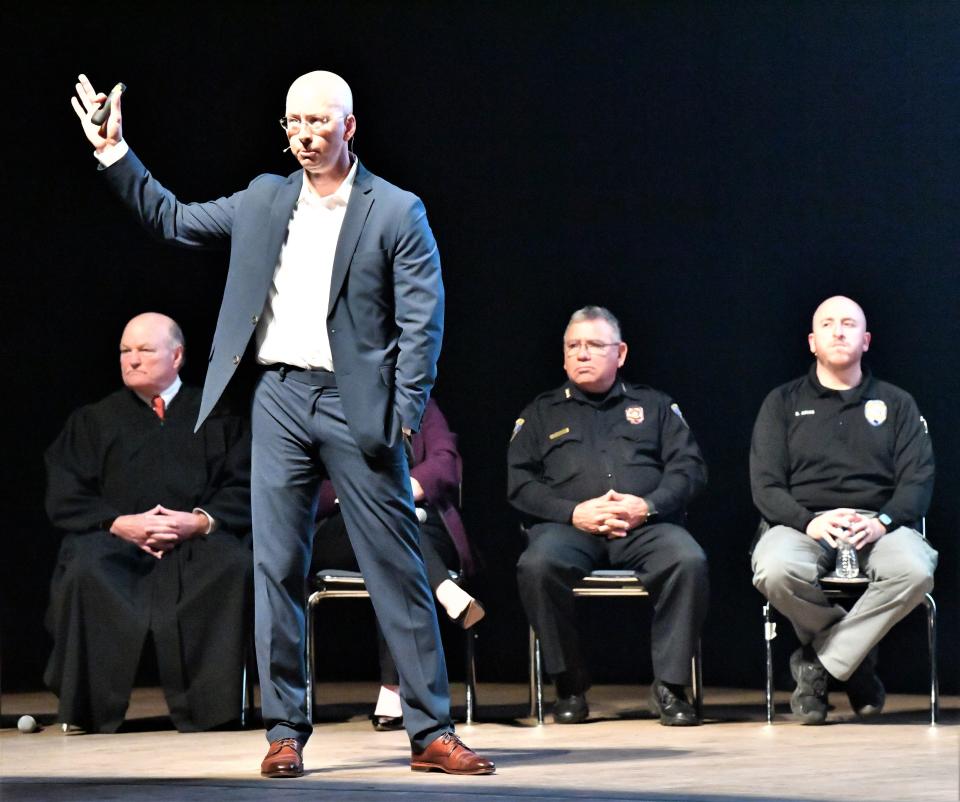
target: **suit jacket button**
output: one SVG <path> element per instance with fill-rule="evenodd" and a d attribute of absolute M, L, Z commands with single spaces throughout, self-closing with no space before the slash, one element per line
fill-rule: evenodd
<path fill-rule="evenodd" d="M 251 322 L 252 326 L 257 324 L 259 320 L 259 316 L 257 314 L 253 314 L 251 317 Z"/>
<path fill-rule="evenodd" d="M 235 355 L 232 357 L 232 361 L 235 366 L 239 365 L 241 359 L 240 355 Z"/>

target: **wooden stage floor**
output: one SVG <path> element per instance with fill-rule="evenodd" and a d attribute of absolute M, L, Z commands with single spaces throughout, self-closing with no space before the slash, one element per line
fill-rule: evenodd
<path fill-rule="evenodd" d="M 854 719 L 842 692 L 830 696 L 836 706 L 826 727 L 802 727 L 789 720 L 786 692 L 778 695 L 778 718 L 772 727 L 765 724 L 759 690 L 706 689 L 706 726 L 686 729 L 663 728 L 645 711 L 646 687 L 599 686 L 590 691 L 591 720 L 579 726 L 537 725 L 526 714 L 526 687 L 521 685 L 481 684 L 478 724 L 457 727 L 466 743 L 498 762 L 497 775 L 465 778 L 410 772 L 405 733 L 374 733 L 367 718 L 377 688 L 372 683 L 321 684 L 318 694 L 318 723 L 305 752 L 306 776 L 291 780 L 262 780 L 257 771 L 266 746 L 262 729 L 184 735 L 171 730 L 160 691 L 153 688 L 136 689 L 124 731 L 119 734 L 64 736 L 54 721 L 55 701 L 50 694 L 5 694 L 0 735 L 0 799 L 52 802 L 144 802 L 155 800 L 252 802 L 256 800 L 364 802 L 483 802 L 555 800 L 627 800 L 720 802 L 774 800 L 869 800 L 875 802 L 918 800 L 959 800 L 960 697 L 943 698 L 941 725 L 929 727 L 926 697 L 893 695 L 877 724 L 861 724 Z M 47 725 L 42 732 L 21 735 L 14 726 L 18 717 L 28 712 Z M 462 688 L 454 686 L 454 704 L 462 700 Z"/>

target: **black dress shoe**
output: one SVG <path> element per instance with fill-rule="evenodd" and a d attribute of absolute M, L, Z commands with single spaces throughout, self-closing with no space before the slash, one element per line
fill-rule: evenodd
<path fill-rule="evenodd" d="M 586 698 L 584 694 L 572 694 L 574 695 L 558 698 L 554 705 L 553 714 L 555 722 L 559 724 L 575 724 L 584 722 L 588 717 L 589 713 L 589 709 Z"/>
<path fill-rule="evenodd" d="M 395 731 L 404 729 L 403 716 L 395 716 L 377 715 L 375 714 L 371 716 L 371 721 L 373 728 L 377 731 Z"/>
<path fill-rule="evenodd" d="M 699 726 L 702 722 L 695 709 L 686 699 L 682 690 L 676 687 L 672 688 L 656 678 L 651 686 L 650 695 L 651 712 L 659 715 L 660 723 L 665 726 Z"/>

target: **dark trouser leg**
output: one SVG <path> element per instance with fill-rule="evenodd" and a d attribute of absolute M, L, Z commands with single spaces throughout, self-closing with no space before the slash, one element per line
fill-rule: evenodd
<path fill-rule="evenodd" d="M 644 586 L 650 591 L 654 606 L 651 638 L 652 660 L 655 676 L 662 682 L 679 685 L 689 685 L 691 678 L 691 660 L 695 652 L 709 601 L 709 589 L 706 557 L 702 549 L 686 530 L 673 524 L 662 523 L 642 527 L 623 538 L 608 541 L 611 565 L 637 571 Z"/>
<path fill-rule="evenodd" d="M 606 540 L 579 530 L 570 525 L 543 523 L 530 528 L 530 543 L 518 561 L 518 580 L 520 596 L 528 619 L 540 639 L 544 665 L 548 673 L 558 681 L 558 690 L 563 696 L 585 691 L 589 685 L 580 650 L 572 588 L 584 575 L 606 563 Z"/>
<path fill-rule="evenodd" d="M 400 691 L 405 725 L 415 751 L 419 752 L 441 734 L 452 729 L 449 712 L 449 688 L 434 604 L 419 547 L 419 537 L 406 460 L 402 446 L 375 460 L 361 453 L 347 427 L 338 393 L 325 391 L 316 403 L 318 451 L 337 492 L 342 513 L 379 622 L 400 672 Z"/>
<path fill-rule="evenodd" d="M 428 518 L 420 526 L 420 545 L 431 589 L 435 591 L 442 582 L 449 579 L 449 569 L 457 567 L 457 557 L 455 549 L 440 517 L 433 508 L 427 507 Z M 385 686 L 396 686 L 399 682 L 399 675 L 378 619 L 377 623 L 378 645 L 381 684 Z"/>
<path fill-rule="evenodd" d="M 44 675 L 45 684 L 59 697 L 58 719 L 62 722 L 79 725 L 92 732 L 114 733 L 123 721 L 147 632 L 153 571 L 157 566 L 157 560 L 129 543 L 103 531 L 81 535 L 69 535 L 63 540 L 51 585 L 51 597 L 46 624 L 54 640 L 54 647 Z"/>
<path fill-rule="evenodd" d="M 255 390 L 252 411 L 251 507 L 253 523 L 255 610 L 255 635 L 263 717 L 269 741 L 292 737 L 305 744 L 313 729 L 306 712 L 305 621 L 305 581 L 310 560 L 314 513 L 321 472 L 315 456 L 312 427 L 313 407 L 321 391 L 289 380 L 281 382 L 278 373 L 268 372 L 261 375 Z"/>
<path fill-rule="evenodd" d="M 433 591 L 443 582 L 449 579 L 449 570 L 458 568 L 459 563 L 456 550 L 439 514 L 433 507 L 426 507 L 427 520 L 420 524 L 420 544 L 430 586 Z"/>

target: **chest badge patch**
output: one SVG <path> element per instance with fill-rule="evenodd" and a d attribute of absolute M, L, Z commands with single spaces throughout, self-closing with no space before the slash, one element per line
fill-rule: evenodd
<path fill-rule="evenodd" d="M 883 424 L 887 418 L 887 406 L 883 400 L 875 399 L 867 401 L 864 407 L 864 414 L 867 421 L 873 426 L 879 426 Z"/>
<path fill-rule="evenodd" d="M 630 406 L 625 409 L 625 416 L 627 421 L 631 424 L 636 425 L 641 424 L 644 420 L 644 410 L 642 406 Z"/>

